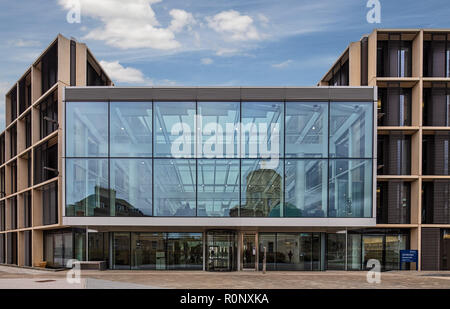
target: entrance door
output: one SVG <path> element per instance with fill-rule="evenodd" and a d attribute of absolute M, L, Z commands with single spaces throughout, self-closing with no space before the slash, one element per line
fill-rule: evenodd
<path fill-rule="evenodd" d="M 243 264 L 243 269 L 254 270 L 256 270 L 256 255 L 257 251 L 256 240 L 256 234 L 244 234 L 243 237 L 243 260 L 242 258 Z"/>
<path fill-rule="evenodd" d="M 209 271 L 232 271 L 236 270 L 236 233 L 233 231 L 207 231 L 207 244 L 206 248 L 207 260 L 206 269 Z"/>
<path fill-rule="evenodd" d="M 367 268 L 367 263 L 370 259 L 374 259 L 379 261 L 380 262 L 380 266 L 383 265 L 383 236 L 369 235 L 364 235 L 363 238 L 363 269 Z"/>

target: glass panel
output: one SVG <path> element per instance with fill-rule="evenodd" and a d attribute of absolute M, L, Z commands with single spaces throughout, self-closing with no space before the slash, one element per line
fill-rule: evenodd
<path fill-rule="evenodd" d="M 189 270 L 203 270 L 203 248 L 202 233 L 168 233 L 167 243 L 168 253 L 167 251 L 168 261 L 168 269 Z"/>
<path fill-rule="evenodd" d="M 199 124 L 201 128 L 201 143 L 199 151 L 199 157 L 210 158 L 239 158 L 239 142 L 240 104 L 239 102 L 198 102 L 198 112 L 201 117 L 201 125 Z"/>
<path fill-rule="evenodd" d="M 242 160 L 241 165 L 241 206 L 240 215 L 246 217 L 278 217 L 282 216 L 283 206 L 282 208 L 283 194 L 283 166 L 279 162 L 274 169 L 268 161 L 258 160 Z"/>
<path fill-rule="evenodd" d="M 131 254 L 132 269 L 139 269 L 162 270 L 166 270 L 166 252 L 165 248 L 166 238 L 164 233 L 131 233 Z"/>
<path fill-rule="evenodd" d="M 328 166 L 328 160 L 291 159 L 286 161 L 285 166 L 285 177 L 286 187 L 285 185 L 286 202 L 284 206 L 284 217 L 326 217 L 328 192 L 328 186 L 327 188 L 328 178 L 327 172 Z"/>
<path fill-rule="evenodd" d="M 356 234 L 350 234 L 348 235 L 347 262 L 347 270 L 361 270 L 361 237 L 363 236 Z"/>
<path fill-rule="evenodd" d="M 108 183 L 108 159 L 66 159 L 66 216 L 109 216 L 109 204 L 108 200 L 109 196 Z"/>
<path fill-rule="evenodd" d="M 231 231 L 207 231 L 207 241 L 206 252 L 207 258 L 206 269 L 209 271 L 232 271 L 237 269 L 237 246 L 236 248 L 237 240 L 237 236 L 235 232 Z"/>
<path fill-rule="evenodd" d="M 152 157 L 152 102 L 111 102 L 110 107 L 111 118 L 110 122 L 111 126 L 110 138 L 111 138 L 110 150 L 111 156 L 128 157 L 137 157 L 141 156 Z"/>
<path fill-rule="evenodd" d="M 373 104 L 369 102 L 350 103 L 344 103 L 332 102 L 330 108 L 330 139 L 329 144 L 331 157 L 346 158 L 372 158 L 373 128 Z"/>
<path fill-rule="evenodd" d="M 213 159 L 209 160 L 198 160 L 198 216 L 211 216 L 216 217 L 239 216 L 239 160 L 226 160 L 228 159 L 216 160 Z"/>
<path fill-rule="evenodd" d="M 277 270 L 295 270 L 312 271 L 312 234 L 310 233 L 293 234 L 283 233 L 277 233 L 277 265 L 276 263 Z"/>
<path fill-rule="evenodd" d="M 120 216 L 152 216 L 152 159 L 110 159 L 110 189 L 111 211 L 111 215 Z"/>
<path fill-rule="evenodd" d="M 160 157 L 190 158 L 194 157 L 195 133 L 195 122 L 196 106 L 195 102 L 154 102 L 154 117 L 155 125 L 154 130 L 155 134 L 154 149 L 154 157 Z"/>
<path fill-rule="evenodd" d="M 400 270 L 400 250 L 406 250 L 407 246 L 407 235 L 386 235 L 385 256 L 385 261 L 384 270 Z"/>
<path fill-rule="evenodd" d="M 241 140 L 242 144 L 241 148 L 243 157 L 248 158 L 266 158 L 281 157 L 284 151 L 283 147 L 284 125 L 284 104 L 279 102 L 242 102 L 242 115 Z"/>
<path fill-rule="evenodd" d="M 370 259 L 374 259 L 379 261 L 379 264 L 382 265 L 383 261 L 383 236 L 365 235 L 363 235 L 363 253 L 362 251 L 363 259 L 363 269 L 367 269 L 367 264 Z M 369 265 L 369 268 L 371 268 L 371 265 Z"/>
<path fill-rule="evenodd" d="M 328 213 L 329 217 L 347 217 L 368 218 L 372 217 L 372 160 L 330 160 L 329 171 L 329 206 Z"/>
<path fill-rule="evenodd" d="M 316 102 L 312 103 L 300 102 L 286 102 L 286 157 L 328 157 L 328 103 L 324 102 Z"/>
<path fill-rule="evenodd" d="M 104 249 L 106 241 L 108 241 L 107 237 L 108 235 L 107 233 L 95 232 L 89 232 L 88 235 L 88 253 L 89 257 L 88 260 L 91 261 L 107 261 L 109 253 Z"/>
<path fill-rule="evenodd" d="M 345 270 L 345 259 L 346 237 L 346 233 L 341 233 L 339 234 L 327 234 L 327 270 Z"/>
<path fill-rule="evenodd" d="M 159 159 L 154 161 L 154 178 L 155 182 L 154 191 L 154 200 L 155 204 L 154 213 L 155 216 L 196 216 L 196 160 Z"/>
<path fill-rule="evenodd" d="M 86 258 L 86 231 L 84 230 L 75 230 L 73 234 L 74 240 L 74 245 L 73 249 L 74 253 L 74 258 L 80 261 L 84 261 Z"/>
<path fill-rule="evenodd" d="M 264 248 L 266 251 L 266 270 L 276 270 L 276 234 L 260 233 L 258 234 L 259 246 L 259 270 L 262 270 L 263 268 Z"/>
<path fill-rule="evenodd" d="M 108 104 L 105 102 L 68 102 L 66 105 L 66 157 L 104 157 L 108 155 Z"/>
<path fill-rule="evenodd" d="M 446 229 L 445 230 L 441 230 L 442 236 L 441 245 L 440 243 L 441 249 L 441 270 L 450 270 L 450 230 Z"/>
<path fill-rule="evenodd" d="M 54 261 L 53 259 L 54 265 L 52 266 L 61 267 L 65 266 L 64 263 L 64 243 L 63 234 L 54 234 Z"/>
<path fill-rule="evenodd" d="M 130 269 L 130 233 L 119 233 L 115 232 L 114 235 L 114 254 L 113 256 L 114 260 L 113 264 L 115 269 Z"/>
<path fill-rule="evenodd" d="M 254 234 L 247 234 L 243 235 L 243 268 L 246 269 L 255 269 L 256 265 L 256 246 L 255 239 L 256 235 Z"/>

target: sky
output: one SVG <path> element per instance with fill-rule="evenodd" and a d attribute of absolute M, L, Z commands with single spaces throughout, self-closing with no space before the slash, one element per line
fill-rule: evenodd
<path fill-rule="evenodd" d="M 86 43 L 116 85 L 135 86 L 314 86 L 348 45 L 376 28 L 450 28 L 450 7 L 447 0 L 412 1 L 408 0 L 379 0 L 381 11 L 381 23 L 369 23 L 366 18 L 369 11 L 368 0 L 184 0 L 0 0 L 0 91 L 0 129 L 4 129 L 4 96 L 30 65 L 58 34 Z"/>

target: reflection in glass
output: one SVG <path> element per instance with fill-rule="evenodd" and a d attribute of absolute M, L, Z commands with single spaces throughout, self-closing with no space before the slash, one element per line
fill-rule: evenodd
<path fill-rule="evenodd" d="M 346 233 L 338 234 L 327 234 L 327 270 L 345 270 L 345 259 L 346 237 Z"/>
<path fill-rule="evenodd" d="M 130 269 L 130 233 L 126 232 L 115 232 L 113 240 L 113 251 L 114 249 L 113 258 L 113 265 L 114 269 Z"/>
<path fill-rule="evenodd" d="M 348 245 L 347 252 L 347 270 L 361 270 L 361 249 L 362 251 L 361 244 L 361 239 L 362 235 L 358 234 L 348 234 L 347 247 Z"/>
<path fill-rule="evenodd" d="M 276 233 L 258 233 L 259 247 L 259 270 L 263 270 L 264 247 L 266 250 L 266 269 L 270 271 L 271 270 L 276 270 Z"/>
<path fill-rule="evenodd" d="M 196 216 L 196 160 L 166 159 L 154 159 L 154 201 L 155 205 L 154 212 L 154 216 Z"/>
<path fill-rule="evenodd" d="M 368 102 L 350 103 L 344 103 L 332 102 L 330 105 L 330 139 L 329 143 L 330 151 L 330 157 L 351 158 L 372 158 L 373 128 L 373 104 Z"/>
<path fill-rule="evenodd" d="M 407 250 L 407 235 L 386 235 L 385 240 L 385 257 L 384 270 L 400 270 L 400 250 Z"/>
<path fill-rule="evenodd" d="M 164 233 L 131 233 L 131 257 L 132 269 L 166 270 L 166 251 L 165 246 L 166 238 Z"/>
<path fill-rule="evenodd" d="M 281 157 L 284 151 L 283 147 L 284 125 L 284 104 L 279 102 L 242 102 L 242 115 L 241 140 L 242 144 L 241 149 L 243 157 L 248 158 L 258 158 Z"/>
<path fill-rule="evenodd" d="M 66 159 L 66 216 L 110 216 L 109 209 L 108 170 L 108 159 Z"/>
<path fill-rule="evenodd" d="M 300 158 L 305 157 L 321 157 L 326 158 L 328 155 L 328 103 L 324 102 L 316 102 L 312 103 L 302 102 L 286 102 L 286 157 L 296 157 Z"/>
<path fill-rule="evenodd" d="M 207 257 L 206 270 L 211 271 L 230 271 L 237 270 L 237 236 L 236 232 L 227 230 L 225 231 L 208 231 L 206 235 L 206 255 Z"/>
<path fill-rule="evenodd" d="M 152 102 L 110 102 L 110 125 L 110 156 L 123 157 L 136 157 L 141 156 L 152 157 Z"/>
<path fill-rule="evenodd" d="M 168 260 L 167 269 L 172 270 L 203 270 L 203 244 L 202 233 L 167 233 L 167 254 Z"/>
<path fill-rule="evenodd" d="M 103 157 L 108 155 L 108 104 L 105 102 L 71 102 L 66 105 L 66 157 Z"/>
<path fill-rule="evenodd" d="M 198 192 L 198 216 L 202 216 L 225 217 L 230 216 L 230 208 L 239 206 L 239 160 L 230 160 L 226 159 L 218 160 L 210 159 L 212 160 L 198 160 L 198 184 L 197 188 Z"/>
<path fill-rule="evenodd" d="M 372 160 L 349 160 L 341 159 L 339 160 L 330 160 L 329 171 L 329 208 L 328 213 L 329 217 L 351 217 L 368 218 L 372 217 Z"/>
<path fill-rule="evenodd" d="M 378 260 L 382 266 L 383 260 L 383 236 L 373 235 L 363 235 L 363 244 L 362 248 L 363 264 L 364 269 L 370 269 L 373 267 L 370 265 L 368 265 L 368 261 L 372 259 Z"/>
<path fill-rule="evenodd" d="M 152 159 L 110 159 L 110 191 L 111 211 L 113 216 L 152 216 Z"/>
<path fill-rule="evenodd" d="M 190 158 L 194 157 L 195 134 L 195 122 L 196 106 L 195 102 L 154 102 L 154 139 L 154 157 L 161 157 Z"/>
<path fill-rule="evenodd" d="M 242 160 L 241 166 L 242 170 L 241 175 L 241 203 L 240 216 L 247 217 L 280 217 L 282 211 L 283 179 L 283 167 L 280 162 L 276 168 L 270 166 L 266 167 L 268 161 L 258 160 Z M 238 208 L 233 208 L 230 212 L 230 216 L 237 216 Z"/>
<path fill-rule="evenodd" d="M 292 160 L 286 160 L 285 167 L 285 182 L 286 202 L 284 206 L 284 217 L 326 217 L 328 190 L 327 184 L 328 180 L 327 170 L 328 164 L 327 160 L 290 159 Z"/>
<path fill-rule="evenodd" d="M 198 113 L 201 117 L 201 122 L 198 127 L 201 128 L 201 143 L 199 146 L 199 157 L 208 158 L 239 158 L 239 140 L 240 104 L 239 102 L 198 102 Z"/>

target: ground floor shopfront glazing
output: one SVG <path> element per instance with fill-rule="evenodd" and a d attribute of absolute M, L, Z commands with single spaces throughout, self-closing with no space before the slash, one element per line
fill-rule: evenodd
<path fill-rule="evenodd" d="M 90 229 L 76 229 L 47 233 L 45 247 L 46 259 L 52 267 L 64 267 L 71 257 L 81 260 L 98 261 L 106 261 L 110 269 L 127 270 L 195 270 L 217 271 L 262 270 L 265 258 L 267 271 L 309 271 L 332 270 L 365 270 L 369 259 L 378 259 L 383 270 L 396 270 L 401 268 L 399 257 L 400 250 L 409 249 L 409 231 L 397 230 L 371 230 L 327 232 L 286 232 L 226 230 L 211 230 L 194 232 L 100 232 Z"/>

